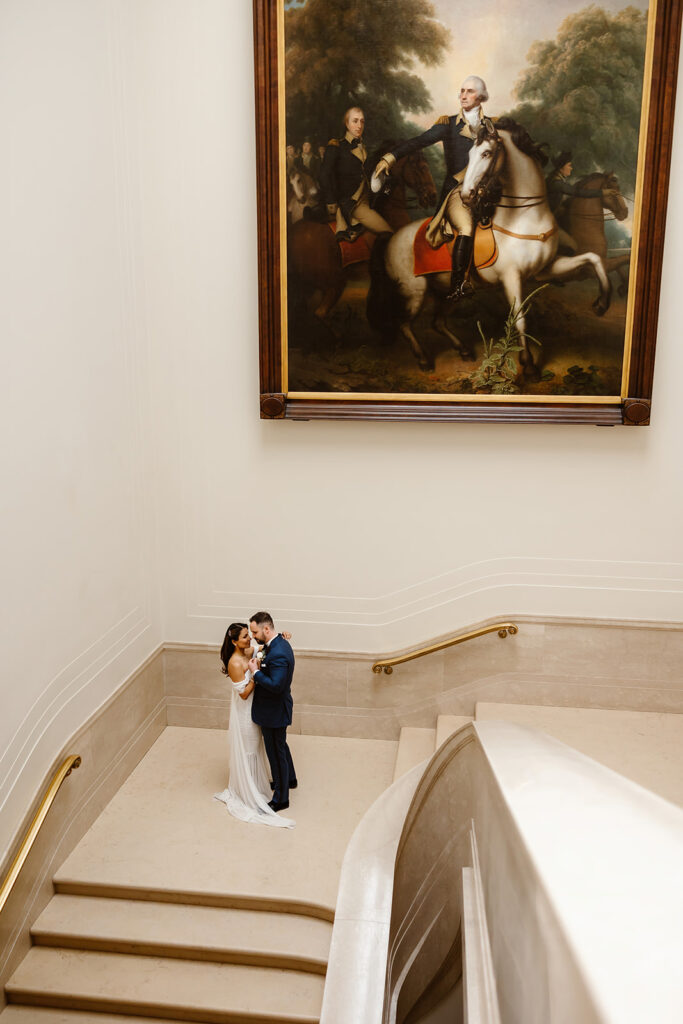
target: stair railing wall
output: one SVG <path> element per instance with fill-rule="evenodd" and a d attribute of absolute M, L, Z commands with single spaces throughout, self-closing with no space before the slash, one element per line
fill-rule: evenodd
<path fill-rule="evenodd" d="M 479 864 L 478 897 L 490 943 L 490 970 L 482 972 L 482 1001 L 505 1024 L 642 1024 L 642 1020 L 672 1021 L 683 1019 L 683 985 L 678 967 L 683 960 L 683 892 L 679 870 L 683 859 L 683 811 L 574 750 L 538 732 L 504 722 L 488 721 L 466 725 L 447 740 L 429 761 L 402 778 L 375 803 L 361 823 L 345 859 L 338 901 L 343 918 L 335 923 L 321 1024 L 414 1024 L 444 997 L 443 978 L 456 985 L 461 974 L 462 872 Z M 381 1000 L 376 985 L 377 971 L 384 971 L 385 987 Z M 397 839 L 397 819 L 403 806 L 405 816 Z M 656 956 L 642 956 L 646 949 L 658 951 Z"/>

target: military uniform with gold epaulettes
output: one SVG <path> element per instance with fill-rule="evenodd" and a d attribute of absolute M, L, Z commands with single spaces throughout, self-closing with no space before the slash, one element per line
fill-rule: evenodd
<path fill-rule="evenodd" d="M 320 178 L 325 200 L 330 214 L 336 214 L 337 232 L 347 237 L 353 237 L 361 232 L 360 225 L 376 233 L 391 232 L 391 227 L 381 215 L 371 208 L 370 201 L 369 172 L 371 168 L 366 168 L 367 152 L 364 143 L 347 132 L 343 138 L 330 140 L 325 151 Z"/>
<path fill-rule="evenodd" d="M 463 112 L 439 117 L 433 126 L 420 135 L 401 143 L 384 156 L 390 167 L 401 158 L 439 142 L 443 144 L 446 172 L 439 200 L 439 207 L 426 233 L 427 239 L 436 249 L 450 232 L 443 230 L 443 220 L 449 225 L 452 233 L 457 235 L 453 250 L 450 298 L 456 299 L 471 290 L 466 278 L 471 259 L 475 225 L 472 213 L 462 202 L 460 191 L 467 167 L 470 150 L 474 144 L 479 126 L 484 116 L 480 107 L 479 124 L 471 126 Z"/>

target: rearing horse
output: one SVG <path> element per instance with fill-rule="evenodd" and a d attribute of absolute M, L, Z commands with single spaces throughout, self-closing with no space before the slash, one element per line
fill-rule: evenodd
<path fill-rule="evenodd" d="M 610 306 L 611 288 L 602 259 L 592 252 L 571 256 L 557 256 L 558 228 L 547 201 L 545 183 L 541 168 L 546 159 L 540 148 L 534 144 L 525 129 L 510 119 L 501 119 L 495 128 L 490 121 L 481 128 L 471 150 L 461 193 L 464 202 L 475 205 L 492 193 L 497 196 L 492 228 L 498 249 L 496 262 L 476 272 L 478 279 L 488 285 L 501 285 L 511 306 L 520 311 L 524 296 L 524 283 L 530 278 L 541 281 L 565 278 L 586 267 L 597 277 L 600 292 L 592 307 L 598 315 L 603 315 Z M 368 316 L 374 327 L 393 322 L 409 342 L 421 367 L 428 368 L 431 364 L 410 327 L 419 312 L 429 289 L 437 300 L 435 325 L 467 359 L 473 355 L 445 325 L 445 295 L 449 289 L 450 273 L 441 273 L 418 276 L 413 273 L 413 244 L 420 225 L 415 223 L 395 233 L 383 250 L 379 249 L 373 264 L 373 280 L 368 302 Z M 515 322 L 520 336 L 520 363 L 526 375 L 538 379 L 539 373 L 527 343 L 525 318 L 522 314 Z M 383 269 L 392 288 L 384 286 L 379 275 Z"/>
<path fill-rule="evenodd" d="M 624 221 L 628 215 L 628 207 L 622 194 L 618 179 L 612 171 L 593 173 L 579 180 L 576 185 L 588 189 L 601 189 L 604 198 L 568 197 L 556 212 L 558 222 L 573 239 L 576 244 L 576 251 L 580 253 L 590 251 L 595 253 L 603 259 L 607 275 L 616 272 L 620 279 L 619 295 L 627 295 L 628 270 L 631 256 L 630 249 L 609 258 L 605 227 L 605 212 L 615 221 Z"/>

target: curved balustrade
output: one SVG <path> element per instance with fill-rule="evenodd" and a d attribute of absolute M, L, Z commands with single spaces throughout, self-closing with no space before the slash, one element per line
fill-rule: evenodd
<path fill-rule="evenodd" d="M 370 809 L 350 843 L 343 866 L 321 1024 L 417 1024 L 449 995 L 460 998 L 460 1020 L 488 1024 L 637 1024 L 647 1020 L 665 1024 L 683 1021 L 683 986 L 679 970 L 683 957 L 683 811 L 550 737 L 510 723 L 487 721 L 467 724 L 442 745 L 432 758 L 395 783 Z"/>

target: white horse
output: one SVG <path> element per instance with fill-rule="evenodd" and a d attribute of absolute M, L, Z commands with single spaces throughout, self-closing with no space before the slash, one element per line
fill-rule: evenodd
<path fill-rule="evenodd" d="M 469 161 L 461 191 L 462 201 L 471 206 L 486 202 L 495 189 L 497 203 L 493 216 L 493 230 L 499 254 L 493 264 L 476 272 L 476 279 L 488 285 L 502 285 L 511 308 L 521 312 L 515 323 L 521 339 L 520 363 L 526 376 L 538 378 L 539 374 L 525 336 L 526 324 L 522 307 L 524 282 L 533 277 L 536 282 L 562 279 L 587 266 L 596 275 L 600 293 L 593 305 L 596 314 L 603 315 L 610 306 L 611 287 L 602 259 L 591 251 L 573 256 L 557 256 L 558 226 L 547 202 L 545 182 L 541 168 L 547 159 L 522 127 L 508 118 L 481 128 L 469 155 Z M 474 358 L 472 350 L 465 347 L 446 325 L 447 302 L 445 297 L 450 285 L 450 272 L 415 277 L 413 270 L 413 243 L 420 225 L 415 223 L 398 231 L 382 246 L 375 245 L 372 282 L 368 300 L 368 320 L 386 335 L 398 329 L 411 346 L 421 368 L 430 370 L 433 366 L 413 333 L 411 323 L 421 310 L 426 295 L 429 290 L 435 298 L 434 328 L 449 340 L 464 358 Z M 447 223 L 442 220 L 439 231 L 447 230 Z"/>
<path fill-rule="evenodd" d="M 289 175 L 288 184 L 288 211 L 293 224 L 304 218 L 304 211 L 306 207 L 313 209 L 319 205 L 321 201 L 320 191 L 317 183 L 312 175 L 302 170 L 296 169 Z"/>

